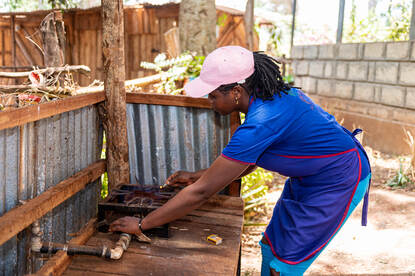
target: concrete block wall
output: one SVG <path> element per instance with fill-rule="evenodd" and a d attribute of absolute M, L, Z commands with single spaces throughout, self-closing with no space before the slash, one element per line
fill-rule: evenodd
<path fill-rule="evenodd" d="M 379 129 L 372 129 L 367 140 L 368 144 L 376 145 L 377 149 L 388 152 L 401 154 L 410 153 L 409 148 L 404 141 L 405 137 L 404 130 L 410 130 L 415 136 L 415 41 L 405 41 L 401 42 L 384 42 L 298 46 L 293 47 L 291 55 L 293 62 L 292 66 L 295 77 L 295 86 L 299 86 L 310 96 L 331 111 L 340 115 L 350 127 L 355 126 L 365 127 L 364 122 L 371 122 L 367 129 L 373 128 L 373 119 L 383 123 L 389 127 L 382 130 L 382 124 L 378 125 Z M 381 138 L 386 141 L 383 146 L 380 141 L 374 140 Z M 391 131 L 391 125 L 394 133 L 386 133 Z M 386 139 L 386 135 L 391 137 Z"/>

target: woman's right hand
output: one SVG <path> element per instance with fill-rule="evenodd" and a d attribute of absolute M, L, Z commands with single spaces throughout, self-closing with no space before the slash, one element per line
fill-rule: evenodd
<path fill-rule="evenodd" d="M 197 177 L 197 173 L 190 172 L 184 171 L 178 171 L 169 176 L 167 180 L 166 179 L 166 184 L 170 186 L 187 186 L 192 184 L 197 181 L 197 179 L 200 177 Z"/>

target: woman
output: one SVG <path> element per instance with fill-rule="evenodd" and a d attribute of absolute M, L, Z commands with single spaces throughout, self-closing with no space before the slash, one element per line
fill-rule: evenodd
<path fill-rule="evenodd" d="M 368 190 L 371 175 L 368 159 L 362 147 L 350 132 L 339 125 L 333 117 L 317 105 L 300 90 L 284 83 L 276 61 L 263 53 L 249 51 L 239 46 L 227 46 L 214 50 L 205 60 L 199 77 L 185 86 L 186 94 L 195 97 L 208 96 L 214 110 L 223 115 L 236 111 L 246 113 L 245 121 L 236 131 L 222 153 L 208 169 L 194 173 L 178 172 L 168 178 L 167 185 L 189 185 L 162 207 L 151 213 L 140 222 L 134 217 L 125 217 L 111 224 L 111 230 L 135 233 L 158 226 L 182 217 L 205 202 L 209 198 L 234 180 L 248 173 L 257 166 L 288 176 L 281 197 L 275 206 L 272 218 L 260 243 L 263 257 L 262 275 L 302 275 L 338 231 Z M 365 198 L 363 224 L 366 219 L 367 196 Z"/>

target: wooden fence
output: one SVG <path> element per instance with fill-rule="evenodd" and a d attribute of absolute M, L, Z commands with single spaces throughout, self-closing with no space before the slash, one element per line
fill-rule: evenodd
<path fill-rule="evenodd" d="M 0 271 L 4 271 L 6 275 L 22 275 L 38 271 L 44 262 L 30 254 L 30 225 L 36 220 L 40 220 L 44 240 L 59 242 L 66 242 L 74 237 L 71 233 L 81 233 L 73 242 L 86 241 L 93 232 L 93 227 L 85 223 L 93 221 L 96 214 L 100 188 L 99 176 L 106 171 L 105 160 L 100 160 L 102 140 L 102 131 L 97 104 L 104 101 L 104 92 L 98 92 L 37 105 L 4 111 L 0 115 L 0 203 L 0 255 Z M 149 149 L 154 145 L 153 140 L 167 146 L 161 151 L 156 152 L 152 151 L 144 157 L 138 152 L 133 172 L 154 164 L 159 165 L 150 171 L 161 178 L 167 167 L 170 171 L 183 168 L 205 156 L 211 156 L 209 163 L 222 149 L 229 136 L 238 126 L 237 113 L 232 114 L 230 118 L 222 118 L 223 124 L 218 124 L 207 98 L 196 99 L 191 97 L 138 93 L 127 93 L 126 101 L 132 109 L 138 109 L 141 116 L 133 116 L 130 124 L 143 126 L 134 133 L 151 140 L 144 146 Z M 168 146 L 169 138 L 177 141 L 182 129 L 186 130 L 189 126 L 187 120 L 174 120 L 178 115 L 198 121 L 197 117 L 213 120 L 210 122 L 200 121 L 201 127 L 194 122 L 195 131 L 201 129 L 198 142 L 194 144 L 194 153 L 190 158 L 183 144 L 183 149 L 178 151 Z M 169 132 L 160 130 L 158 134 L 148 130 L 153 119 L 145 120 L 144 116 L 151 115 L 153 111 L 168 115 L 162 120 L 170 120 Z M 63 270 L 69 263 L 67 254 L 57 254 L 50 262 L 41 268 L 38 275 L 49 275 L 50 271 Z M 184 162 L 173 166 L 166 166 L 156 153 L 162 153 L 168 160 L 182 158 Z M 234 183 L 225 191 L 232 195 L 239 195 L 239 183 Z M 213 147 L 199 149 L 209 142 Z M 141 109 L 148 109 L 148 115 Z M 18 201 L 26 201 L 22 206 Z M 184 139 L 180 145 L 188 142 Z M 56 265 L 63 266 L 56 269 Z"/>
<path fill-rule="evenodd" d="M 142 61 L 153 61 L 158 53 L 167 51 L 164 35 L 166 31 L 178 25 L 179 15 L 179 4 L 168 4 L 160 6 L 132 6 L 124 8 L 125 44 L 125 57 L 126 79 L 131 79 L 148 75 L 155 73 L 139 67 Z M 92 71 L 90 76 L 81 75 L 79 81 L 82 86 L 87 85 L 95 79 L 103 80 L 102 47 L 102 32 L 101 11 L 99 7 L 85 10 L 74 9 L 63 12 L 66 31 L 66 47 L 65 58 L 67 64 L 83 64 L 89 66 Z M 50 11 L 29 12 L 0 14 L 0 70 L 14 70 L 14 66 L 43 66 L 42 48 L 39 29 L 40 22 Z M 218 36 L 217 40 L 218 46 L 229 45 L 237 45 L 246 46 L 243 15 L 240 11 L 222 7 L 217 7 L 217 18 L 221 19 L 218 25 Z M 8 84 L 15 80 L 1 79 L 0 84 Z"/>

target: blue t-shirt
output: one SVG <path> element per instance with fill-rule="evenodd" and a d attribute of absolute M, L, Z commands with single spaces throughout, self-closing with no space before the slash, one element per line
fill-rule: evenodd
<path fill-rule="evenodd" d="M 222 157 L 247 164 L 255 164 L 261 167 L 291 177 L 287 180 L 282 194 L 274 209 L 274 213 L 265 233 L 277 258 L 289 264 L 294 264 L 305 260 L 317 253 L 336 231 L 349 207 L 350 202 L 359 181 L 365 178 L 369 173 L 370 167 L 367 159 L 360 144 L 336 122 L 335 118 L 317 105 L 299 89 L 293 88 L 287 94 L 281 93 L 281 97 L 275 94 L 273 100 L 252 99 L 244 122 L 235 132 L 230 141 L 222 153 Z"/>

